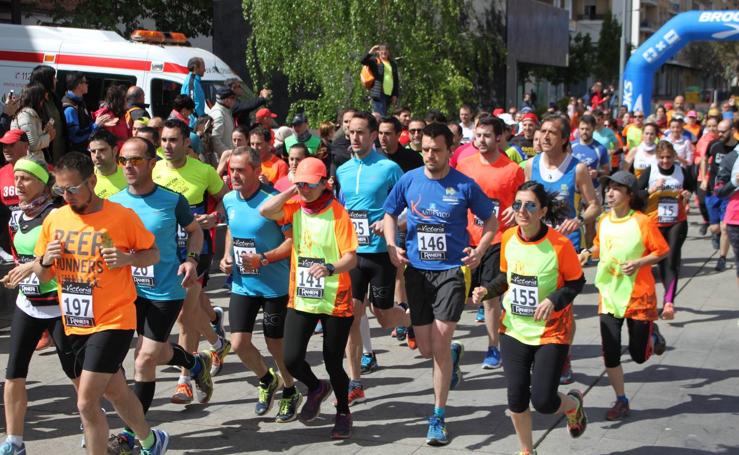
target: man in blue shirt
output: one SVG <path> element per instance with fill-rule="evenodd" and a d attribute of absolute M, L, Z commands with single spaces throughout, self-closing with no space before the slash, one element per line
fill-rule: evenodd
<path fill-rule="evenodd" d="M 233 277 L 229 311 L 232 347 L 247 368 L 253 371 L 259 379 L 256 415 L 264 415 L 271 409 L 275 393 L 280 386 L 284 384 L 276 421 L 282 423 L 294 420 L 303 396 L 295 388 L 293 379 L 284 364 L 283 347 L 284 322 L 287 311 L 290 263 L 289 258 L 293 243 L 291 237 L 286 237 L 282 227 L 275 222 L 259 215 L 259 206 L 278 192 L 271 187 L 260 182 L 261 162 L 259 152 L 252 148 L 238 147 L 232 151 L 229 163 L 233 190 L 224 197 L 223 202 L 228 226 L 223 257 L 220 263 L 221 270 Z M 268 368 L 262 355 L 252 343 L 252 333 L 260 307 L 263 311 L 263 331 L 267 348 L 278 366 L 281 376 L 272 368 Z"/>
<path fill-rule="evenodd" d="M 78 151 L 86 154 L 90 136 L 94 132 L 111 119 L 110 115 L 104 114 L 99 116 L 93 121 L 83 98 L 88 91 L 88 81 L 84 74 L 77 72 L 70 72 L 66 78 L 66 82 L 68 90 L 66 94 L 62 99 L 63 111 L 67 128 L 66 133 L 69 142 L 68 147 L 68 151 Z"/>
<path fill-rule="evenodd" d="M 378 123 L 374 116 L 365 112 L 356 112 L 349 123 L 349 137 L 353 156 L 337 169 L 336 175 L 340 189 L 339 199 L 347 209 L 358 238 L 358 265 L 350 271 L 355 318 L 351 330 L 346 350 L 349 367 L 350 384 L 349 393 L 349 405 L 365 400 L 364 391 L 360 381 L 361 374 L 362 344 L 360 328 L 361 316 L 365 313 L 364 300 L 370 290 L 369 300 L 375 309 L 375 314 L 381 327 L 408 326 L 410 321 L 405 308 L 394 305 L 395 268 L 388 257 L 386 244 L 383 235 L 383 205 L 390 191 L 404 173 L 399 165 L 385 157 L 375 150 L 374 145 L 378 131 Z"/>
<path fill-rule="evenodd" d="M 463 351 L 462 344 L 451 341 L 469 293 L 470 269 L 478 266 L 497 229 L 497 222 L 492 203 L 475 181 L 449 166 L 453 134 L 445 124 L 431 123 L 423 129 L 422 145 L 423 167 L 408 172 L 398 181 L 385 202 L 384 233 L 391 261 L 398 267 L 405 267 L 406 289 L 418 347 L 422 356 L 434 359 L 433 377 L 435 400 L 434 414 L 429 418 L 428 445 L 446 445 L 449 441 L 445 423 L 445 407 L 453 375 L 460 381 L 459 360 Z M 484 222 L 482 235 L 477 248 L 470 247 L 467 226 L 469 210 Z M 397 218 L 407 206 L 407 235 L 405 245 L 396 245 Z"/>
<path fill-rule="evenodd" d="M 205 64 L 203 59 L 199 57 L 193 57 L 188 60 L 187 65 L 189 73 L 186 77 L 181 88 L 180 94 L 189 96 L 195 102 L 195 110 L 190 116 L 189 128 L 194 128 L 198 118 L 205 115 L 206 100 L 204 91 L 201 80 L 205 72 Z"/>
<path fill-rule="evenodd" d="M 188 368 L 205 403 L 212 397 L 213 386 L 210 374 L 211 354 L 204 352 L 193 355 L 177 344 L 168 342 L 170 333 L 179 315 L 185 295 L 185 289 L 197 281 L 196 265 L 203 239 L 202 230 L 190 211 L 188 203 L 183 196 L 155 184 L 152 178 L 152 171 L 157 160 L 155 145 L 141 138 L 135 137 L 129 139 L 122 145 L 118 161 L 122 165 L 128 188 L 113 195 L 109 199 L 135 211 L 149 231 L 154 234 L 160 252 L 160 260 L 157 264 L 143 268 L 132 267 L 132 273 L 137 291 L 136 309 L 138 338 L 137 343 L 133 390 L 143 405 L 144 413 L 148 411 L 154 396 L 157 365 L 170 365 Z M 123 432 L 110 438 L 108 447 L 116 453 L 125 448 L 133 450 L 134 432 L 127 427 Z M 178 223 L 188 232 L 187 249 L 187 259 L 182 263 L 178 260 L 176 235 Z"/>

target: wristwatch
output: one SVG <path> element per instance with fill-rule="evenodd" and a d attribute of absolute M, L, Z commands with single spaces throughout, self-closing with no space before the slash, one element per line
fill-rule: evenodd
<path fill-rule="evenodd" d="M 583 216 L 578 214 L 577 219 L 580 223 L 582 227 L 583 226 L 585 225 L 585 221 Z"/>
<path fill-rule="evenodd" d="M 186 261 L 188 259 L 193 259 L 196 264 L 199 262 L 199 253 L 195 252 L 188 252 L 186 257 Z"/>
<path fill-rule="evenodd" d="M 263 253 L 259 253 L 260 260 L 260 264 L 263 266 L 265 266 L 269 264 L 270 263 L 265 254 Z"/>
<path fill-rule="evenodd" d="M 325 264 L 325 266 L 328 272 L 328 275 L 331 276 L 335 273 L 335 267 L 333 264 L 329 263 L 327 264 Z"/>

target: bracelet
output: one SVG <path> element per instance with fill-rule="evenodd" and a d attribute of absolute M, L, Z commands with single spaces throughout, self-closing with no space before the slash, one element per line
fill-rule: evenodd
<path fill-rule="evenodd" d="M 53 263 L 47 265 L 43 263 L 43 258 L 42 256 L 39 260 L 39 264 L 40 264 L 42 268 L 51 268 L 53 265 Z"/>

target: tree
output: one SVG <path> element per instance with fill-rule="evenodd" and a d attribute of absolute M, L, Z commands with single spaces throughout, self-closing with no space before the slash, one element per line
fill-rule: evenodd
<path fill-rule="evenodd" d="M 465 12 L 470 11 L 471 0 L 429 0 L 422 2 L 412 2 L 385 0 L 243 0 L 245 15 L 252 28 L 247 51 L 247 65 L 255 84 L 265 84 L 275 72 L 287 76 L 289 94 L 308 92 L 315 96 L 298 99 L 291 107 L 292 112 L 304 110 L 310 119 L 333 118 L 339 108 L 347 106 L 367 107 L 367 91 L 362 88 L 359 81 L 360 61 L 373 44 L 387 42 L 399 67 L 401 102 L 418 112 L 434 108 L 452 111 L 473 95 L 475 81 L 472 76 L 481 68 L 492 68 L 496 59 L 501 59 L 504 54 L 502 40 L 498 34 L 481 33 L 476 30 L 487 30 L 473 15 L 467 16 Z"/>
<path fill-rule="evenodd" d="M 621 26 L 615 17 L 607 10 L 603 20 L 597 45 L 595 51 L 593 66 L 593 74 L 597 80 L 600 80 L 606 83 L 617 83 L 619 79 L 619 55 L 621 32 Z"/>
<path fill-rule="evenodd" d="M 89 0 L 79 0 L 70 5 L 69 1 L 53 0 L 52 21 L 57 24 L 64 26 L 110 30 L 118 31 L 127 37 L 134 29 L 142 28 L 142 20 L 146 18 L 153 19 L 157 30 L 182 32 L 188 36 L 210 35 L 212 28 L 212 1 L 206 0 L 190 0 L 184 1 L 162 0 L 115 0 L 111 1 Z"/>

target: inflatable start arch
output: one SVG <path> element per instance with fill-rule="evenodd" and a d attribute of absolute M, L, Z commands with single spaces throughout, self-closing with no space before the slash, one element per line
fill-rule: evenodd
<path fill-rule="evenodd" d="M 678 14 L 662 26 L 657 32 L 636 49 L 627 62 L 623 77 L 622 104 L 627 106 L 629 111 L 640 110 L 646 115 L 650 114 L 654 74 L 662 64 L 673 56 L 690 41 L 728 41 L 739 40 L 739 10 L 725 10 L 723 11 L 692 11 Z"/>

